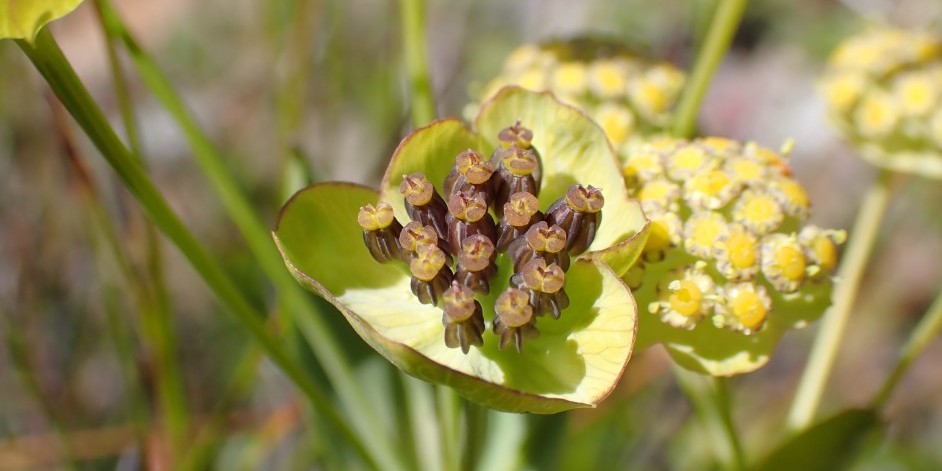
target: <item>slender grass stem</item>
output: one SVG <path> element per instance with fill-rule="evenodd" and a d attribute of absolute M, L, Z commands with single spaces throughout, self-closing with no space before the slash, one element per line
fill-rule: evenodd
<path fill-rule="evenodd" d="M 912 363 L 925 349 L 929 344 L 942 330 L 942 289 L 940 293 L 912 332 L 908 340 L 901 350 L 899 360 L 877 395 L 873 403 L 874 408 L 881 408 L 885 406 L 892 393 Z"/>
<path fill-rule="evenodd" d="M 832 298 L 832 306 L 823 318 L 787 418 L 787 426 L 792 430 L 800 430 L 809 425 L 814 418 L 840 346 L 841 340 L 869 258 L 891 197 L 890 184 L 893 173 L 884 169 L 865 195 L 849 238 L 837 276 L 837 281 Z"/>
<path fill-rule="evenodd" d="M 156 187 L 120 140 L 71 67 L 48 30 L 42 30 L 33 43 L 17 39 L 17 44 L 30 60 L 118 175 L 126 187 L 136 198 L 152 221 L 179 249 L 222 303 L 272 360 L 302 391 L 359 453 L 372 465 L 385 468 L 384 463 L 395 464 L 391 457 L 362 439 L 364 435 L 355 433 L 333 405 L 326 394 L 304 371 L 300 364 L 288 355 L 280 343 L 268 334 L 258 314 L 212 256 L 199 243 L 171 209 Z"/>
<path fill-rule="evenodd" d="M 413 127 L 420 127 L 428 124 L 436 118 L 436 110 L 429 72 L 427 56 L 425 14 L 425 0 L 400 0 L 400 8 L 402 36 L 406 66 L 408 76 L 411 114 Z"/>
<path fill-rule="evenodd" d="M 672 127 L 673 135 L 680 137 L 690 137 L 695 133 L 697 116 L 704 97 L 710 85 L 713 76 L 728 48 L 737 29 L 749 0 L 719 0 L 704 43 L 699 52 L 692 72 L 682 95 L 675 113 Z"/>
<path fill-rule="evenodd" d="M 179 125 L 190 145 L 197 163 L 247 243 L 249 249 L 259 262 L 261 268 L 277 288 L 295 321 L 326 373 L 360 438 L 358 442 L 366 446 L 383 469 L 401 469 L 401 457 L 388 438 L 374 436 L 372 427 L 378 420 L 378 415 L 354 379 L 351 366 L 336 341 L 330 334 L 331 330 L 312 301 L 287 271 L 271 240 L 269 230 L 265 228 L 227 169 L 222 154 L 212 143 L 188 110 L 179 95 L 151 58 L 140 46 L 106 0 L 101 0 L 109 36 L 119 39 L 128 51 L 135 66 L 145 84 Z"/>

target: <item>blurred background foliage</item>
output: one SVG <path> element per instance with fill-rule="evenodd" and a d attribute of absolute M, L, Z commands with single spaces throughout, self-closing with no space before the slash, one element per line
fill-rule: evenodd
<path fill-rule="evenodd" d="M 134 273 L 146 271 L 148 229 L 136 204 L 61 109 L 20 51 L 8 40 L 0 43 L 0 388 L 0 469 L 168 469 L 154 450 L 165 446 L 150 425 L 159 386 L 158 353 L 130 286 L 97 226 L 88 181 L 117 231 Z M 389 156 L 409 126 L 397 3 L 379 0 L 186 1 L 115 1 L 129 27 L 160 64 L 226 157 L 229 168 L 267 224 L 296 185 L 299 168 L 316 180 L 349 180 L 376 186 Z M 816 83 L 832 45 L 872 21 L 941 29 L 942 3 L 932 0 L 754 0 L 701 110 L 700 133 L 754 141 L 775 149 L 789 137 L 797 139 L 791 167 L 814 201 L 813 222 L 825 227 L 849 228 L 863 190 L 876 174 L 829 128 Z M 170 358 L 179 372 L 193 460 L 212 469 L 307 469 L 344 467 L 328 451 L 338 439 L 325 433 L 290 383 L 257 354 L 177 250 L 159 240 L 175 342 Z M 440 116 L 458 116 L 474 91 L 500 70 L 503 57 L 521 43 L 592 33 L 617 38 L 688 69 L 714 1 L 497 1 L 457 2 L 433 0 L 427 4 L 429 62 Z M 893 364 L 897 350 L 942 283 L 941 185 L 914 178 L 890 208 L 823 403 L 823 415 L 870 400 Z M 567 420 L 565 436 L 530 436 L 524 450 L 534 466 L 567 469 L 689 469 L 709 457 L 711 444 L 671 375 L 666 355 L 658 347 L 635 354 L 621 385 L 598 409 L 527 419 L 538 433 L 543 423 Z M 275 310 L 271 288 L 191 158 L 184 136 L 123 60 L 148 170 L 179 215 L 263 311 Z M 940 469 L 942 461 L 938 440 L 942 433 L 942 343 L 937 339 L 918 361 L 887 407 L 888 434 L 871 440 L 855 469 Z M 812 327 L 787 335 L 767 367 L 733 381 L 734 416 L 748 450 L 765 450 L 782 422 L 816 329 Z M 60 45 L 118 130 L 121 118 L 94 4 L 90 1 L 53 26 Z M 339 315 L 331 317 L 333 332 L 358 363 L 364 388 L 397 379 L 389 366 L 368 350 Z M 558 462 L 538 461 L 556 440 L 562 447 Z"/>

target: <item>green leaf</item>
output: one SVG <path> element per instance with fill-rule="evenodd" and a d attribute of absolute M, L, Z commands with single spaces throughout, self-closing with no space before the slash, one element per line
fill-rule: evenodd
<path fill-rule="evenodd" d="M 660 320 L 659 316 L 648 311 L 648 304 L 658 298 L 657 283 L 645 283 L 641 288 L 633 291 L 639 306 L 639 334 L 636 347 L 642 350 L 656 343 L 663 343 L 671 356 L 680 365 L 692 371 L 709 374 L 710 376 L 730 376 L 754 371 L 767 363 L 786 330 L 801 328 L 818 318 L 830 304 L 831 282 L 803 287 L 799 293 L 784 295 L 773 289 L 767 289 L 774 306 L 761 330 L 751 335 L 717 327 L 709 320 L 701 322 L 692 330 L 677 328 Z M 670 256 L 686 257 L 691 259 L 687 263 L 693 263 L 693 257 L 685 254 L 669 255 L 670 258 L 659 264 L 647 264 L 646 270 L 662 270 L 663 273 L 654 272 L 644 274 L 647 279 L 668 279 L 670 275 L 667 272 L 671 267 L 683 265 L 682 262 L 674 262 Z"/>
<path fill-rule="evenodd" d="M 872 432 L 880 428 L 881 423 L 876 411 L 869 409 L 850 409 L 814 425 L 790 439 L 766 456 L 754 469 L 762 471 L 792 470 L 813 471 L 826 471 L 836 469 L 846 469 L 859 450 L 861 442 Z"/>
<path fill-rule="evenodd" d="M 564 194 L 567 188 L 574 183 L 595 186 L 601 190 L 605 199 L 602 221 L 595 239 L 585 257 L 603 261 L 621 276 L 628 270 L 640 254 L 648 235 L 647 224 L 639 203 L 629 198 L 616 155 L 602 129 L 577 108 L 560 103 L 548 92 L 536 93 L 517 87 L 506 87 L 482 106 L 480 113 L 474 123 L 476 131 L 490 143 L 489 151 L 496 146 L 498 132 L 518 120 L 533 131 L 533 146 L 541 153 L 543 164 L 542 188 L 539 197 L 541 208 L 545 208 Z"/>
<path fill-rule="evenodd" d="M 551 413 L 578 407 L 593 407 L 613 390 L 625 367 L 634 343 L 637 310 L 630 292 L 610 268 L 592 259 L 574 263 L 567 275 L 566 289 L 572 301 L 560 320 L 544 319 L 537 323 L 542 335 L 526 343 L 522 354 L 511 349 L 497 350 L 496 336 L 486 333 L 484 348 L 472 348 L 468 354 L 445 347 L 440 308 L 421 304 L 410 292 L 408 275 L 404 264 L 376 264 L 363 244 L 356 216 L 359 207 L 379 200 L 377 191 L 353 184 L 328 183 L 311 186 L 297 193 L 283 208 L 273 236 L 292 274 L 304 285 L 334 304 L 366 342 L 405 372 L 429 382 L 451 386 L 464 396 L 491 408 L 519 412 Z M 487 323 L 493 319 L 493 295 L 481 300 Z M 432 148 L 445 149 L 441 140 L 414 141 L 434 144 Z M 497 275 L 506 281 L 507 273 Z"/>
<path fill-rule="evenodd" d="M 17 39 L 23 38 L 32 43 L 40 29 L 48 23 L 64 16 L 73 11 L 83 0 L 8 0 L 0 2 L 0 39 L 8 38 Z"/>

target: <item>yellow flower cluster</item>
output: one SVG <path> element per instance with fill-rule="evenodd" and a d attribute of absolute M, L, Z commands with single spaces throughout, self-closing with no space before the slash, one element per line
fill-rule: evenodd
<path fill-rule="evenodd" d="M 874 164 L 900 171 L 921 173 L 929 176 L 942 177 L 942 39 L 929 33 L 884 28 L 872 30 L 843 42 L 833 52 L 823 79 L 822 88 L 831 114 L 844 136 L 859 146 L 863 155 Z"/>
<path fill-rule="evenodd" d="M 631 138 L 660 133 L 668 124 L 669 114 L 683 87 L 686 74 L 668 63 L 651 61 L 643 58 L 622 45 L 590 39 L 578 39 L 520 46 L 506 58 L 502 73 L 485 85 L 479 97 L 483 102 L 505 86 L 516 85 L 535 91 L 552 91 L 560 100 L 581 108 L 606 131 L 607 136 L 617 149 Z M 473 115 L 477 105 L 471 105 L 467 111 Z"/>
<path fill-rule="evenodd" d="M 658 139 L 637 146 L 625 155 L 624 173 L 629 190 L 640 202 L 653 227 L 641 259 L 627 276 L 640 307 L 659 317 L 662 322 L 678 328 L 693 329 L 706 320 L 718 328 L 732 330 L 748 335 L 761 330 L 778 305 L 805 296 L 819 296 L 832 282 L 830 276 L 836 264 L 837 247 L 845 238 L 844 233 L 804 224 L 808 215 L 809 201 L 802 187 L 791 177 L 787 159 L 780 154 L 752 143 L 744 145 L 732 140 L 710 137 L 693 141 Z"/>

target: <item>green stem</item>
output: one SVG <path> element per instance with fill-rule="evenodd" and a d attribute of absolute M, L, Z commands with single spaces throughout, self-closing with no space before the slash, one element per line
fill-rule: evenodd
<path fill-rule="evenodd" d="M 726 378 L 711 378 L 685 370 L 681 367 L 674 365 L 673 369 L 679 385 L 691 401 L 709 437 L 714 441 L 713 448 L 719 461 L 725 463 L 727 469 L 733 471 L 740 471 L 745 469 L 745 458 L 739 437 L 734 425 L 731 414 L 729 389 Z"/>
<path fill-rule="evenodd" d="M 737 29 L 747 4 L 749 0 L 719 0 L 705 41 L 698 53 L 696 62 L 680 100 L 675 113 L 672 129 L 675 136 L 680 137 L 691 137 L 695 131 L 697 116 L 704 97 L 714 74 L 727 50 Z"/>
<path fill-rule="evenodd" d="M 409 90 L 411 102 L 411 114 L 413 127 L 417 128 L 428 124 L 436 118 L 436 109 L 429 74 L 427 56 L 425 14 L 425 5 L 424 0 L 401 0 L 400 4 L 404 52 L 409 84 Z"/>
<path fill-rule="evenodd" d="M 140 287 L 136 291 L 142 319 L 142 330 L 153 350 L 156 365 L 158 394 L 163 420 L 169 436 L 171 456 L 177 457 L 184 446 L 185 438 L 190 426 L 182 378 L 177 359 L 177 342 L 173 327 L 169 296 L 165 285 L 160 244 L 156 230 L 152 223 L 143 220 L 146 257 L 147 280 L 140 276 L 133 269 L 118 241 L 117 232 L 107 219 L 101 226 L 112 247 L 113 254 L 120 263 L 125 280 Z M 126 78 L 121 68 L 113 38 L 108 37 L 105 42 L 106 50 L 116 97 L 131 153 L 144 166 L 143 153 Z M 102 29 L 106 34 L 104 14 L 100 0 L 94 3 L 97 16 Z M 93 205 L 101 208 L 96 191 L 90 187 Z"/>
<path fill-rule="evenodd" d="M 374 466 L 380 466 L 384 461 L 376 455 L 375 447 L 368 448 L 361 435 L 355 434 L 333 405 L 327 396 L 304 372 L 303 368 L 286 353 L 281 344 L 267 333 L 261 320 L 242 293 L 233 283 L 217 261 L 204 249 L 171 209 L 159 191 L 114 132 L 101 110 L 95 103 L 62 53 L 49 31 L 44 28 L 33 43 L 17 40 L 18 45 L 45 79 L 56 95 L 82 128 L 123 182 L 126 188 L 134 195 L 149 217 L 171 242 L 175 244 L 227 309 L 263 349 L 273 362 L 285 373 L 337 428 L 355 449 Z"/>
<path fill-rule="evenodd" d="M 482 447 L 488 434 L 488 409 L 470 401 L 462 401 L 464 405 L 465 427 L 463 437 L 463 446 L 461 452 L 461 469 L 466 470 L 473 470 L 477 469 L 481 456 L 485 451 Z"/>
<path fill-rule="evenodd" d="M 923 352 L 930 342 L 942 329 L 942 290 L 929 309 L 912 332 L 909 339 L 902 349 L 898 362 L 874 400 L 874 408 L 882 408 L 885 404 L 913 361 Z"/>
<path fill-rule="evenodd" d="M 438 410 L 438 417 L 444 469 L 448 471 L 457 471 L 461 469 L 460 456 L 460 445 L 459 441 L 461 417 L 460 408 L 461 400 L 453 388 L 439 385 L 435 387 Z"/>
<path fill-rule="evenodd" d="M 824 316 L 787 418 L 787 426 L 793 430 L 801 430 L 811 423 L 814 417 L 836 357 L 853 304 L 870 255 L 875 242 L 890 199 L 890 181 L 893 174 L 889 171 L 883 170 L 865 195 L 848 241 L 842 261 L 836 277 L 837 281 L 832 298 L 832 307 Z"/>
<path fill-rule="evenodd" d="M 197 163 L 222 202 L 225 209 L 247 242 L 248 247 L 260 264 L 261 268 L 278 289 L 296 323 L 323 367 L 360 438 L 358 442 L 364 444 L 383 469 L 402 469 L 402 459 L 387 438 L 375 436 L 373 424 L 378 423 L 378 415 L 354 379 L 351 367 L 319 311 L 307 294 L 290 275 L 270 238 L 270 233 L 257 217 L 249 202 L 227 170 L 223 156 L 208 138 L 186 107 L 181 98 L 150 56 L 142 49 L 106 0 L 102 1 L 109 36 L 120 39 L 129 52 L 132 60 L 145 84 L 180 126 L 191 147 Z"/>

